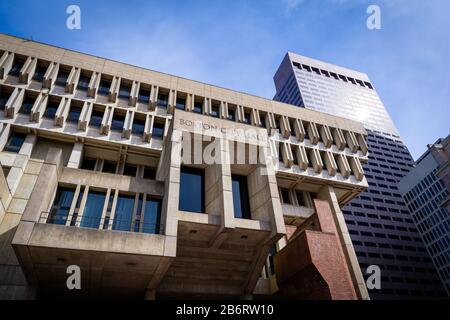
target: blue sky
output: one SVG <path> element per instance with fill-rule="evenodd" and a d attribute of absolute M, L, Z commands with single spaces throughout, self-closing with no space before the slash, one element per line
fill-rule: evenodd
<path fill-rule="evenodd" d="M 286 0 L 256 1 L 231 0 L 197 1 L 72 1 L 19 1 L 0 1 L 0 32 L 23 37 L 136 65 L 270 98 L 274 95 L 273 75 L 286 52 L 291 51 L 368 73 L 377 90 L 415 159 L 425 150 L 427 144 L 450 133 L 450 0 L 369 0 Z M 81 30 L 67 30 L 66 25 L 66 7 L 75 3 L 81 7 Z M 366 8 L 371 4 L 380 5 L 382 30 L 371 30 L 366 29 Z"/>

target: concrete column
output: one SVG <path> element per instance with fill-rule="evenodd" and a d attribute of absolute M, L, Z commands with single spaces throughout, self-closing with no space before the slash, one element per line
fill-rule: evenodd
<path fill-rule="evenodd" d="M 317 144 L 319 140 L 320 137 L 317 128 L 316 124 L 312 122 L 309 122 L 307 126 L 308 136 L 309 134 L 309 139 L 312 144 Z"/>
<path fill-rule="evenodd" d="M 28 57 L 20 71 L 19 80 L 21 83 L 28 84 L 34 75 L 37 64 L 37 59 L 34 57 Z"/>
<path fill-rule="evenodd" d="M 55 115 L 55 125 L 58 126 L 62 127 L 63 126 L 70 111 L 71 99 L 67 97 L 63 97 L 59 105 Z"/>
<path fill-rule="evenodd" d="M 79 168 L 80 165 L 82 160 L 83 148 L 84 144 L 80 142 L 75 142 L 77 143 L 74 143 L 72 151 L 68 162 L 67 167 L 72 168 Z"/>
<path fill-rule="evenodd" d="M 87 96 L 93 98 L 97 97 L 96 96 L 96 93 L 100 83 L 101 79 L 101 74 L 98 72 L 93 72 L 88 87 Z"/>
<path fill-rule="evenodd" d="M 346 141 L 343 133 L 341 129 L 337 128 L 333 128 L 332 132 L 334 139 L 335 142 L 339 150 L 344 150 L 346 146 Z"/>
<path fill-rule="evenodd" d="M 306 133 L 304 128 L 303 123 L 300 119 L 295 119 L 294 122 L 294 129 L 297 141 L 302 142 L 304 139 Z"/>
<path fill-rule="evenodd" d="M 5 51 L 1 57 L 0 60 L 0 79 L 3 80 L 10 71 L 11 70 L 14 58 L 14 53 L 6 51 Z"/>
<path fill-rule="evenodd" d="M 51 89 L 57 77 L 59 69 L 59 64 L 55 62 L 51 62 L 45 74 L 44 75 L 43 84 L 43 88 L 50 89 Z"/>

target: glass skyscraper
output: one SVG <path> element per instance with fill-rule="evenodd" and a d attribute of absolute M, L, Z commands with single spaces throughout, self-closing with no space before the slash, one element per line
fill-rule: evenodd
<path fill-rule="evenodd" d="M 372 299 L 440 298 L 446 296 L 444 289 L 412 219 L 411 215 L 400 194 L 397 187 L 399 180 L 409 172 L 414 164 L 413 160 L 369 78 L 366 74 L 292 53 L 288 53 L 283 60 L 274 77 L 276 92 L 274 99 L 301 107 L 332 114 L 362 122 L 368 132 L 369 162 L 364 167 L 370 188 L 346 206 L 343 211 L 363 275 L 367 277 L 366 270 L 369 265 L 378 265 L 381 270 L 381 289 L 368 291 Z"/>

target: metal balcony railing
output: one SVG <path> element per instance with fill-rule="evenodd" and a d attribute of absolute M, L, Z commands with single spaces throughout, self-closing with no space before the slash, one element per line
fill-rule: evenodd
<path fill-rule="evenodd" d="M 156 224 L 146 223 L 137 219 L 120 219 L 105 217 L 91 217 L 74 215 L 71 217 L 64 215 L 53 214 L 50 212 L 42 212 L 40 218 L 39 222 L 42 223 L 62 225 L 75 227 L 88 228 L 102 230 L 124 231 L 131 232 L 135 232 L 153 234 L 164 234 L 164 224 Z"/>

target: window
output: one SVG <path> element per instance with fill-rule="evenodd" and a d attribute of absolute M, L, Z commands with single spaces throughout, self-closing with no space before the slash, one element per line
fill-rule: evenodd
<path fill-rule="evenodd" d="M 131 225 L 134 206 L 135 199 L 135 195 L 129 195 L 119 194 L 117 201 L 112 230 L 131 231 Z"/>
<path fill-rule="evenodd" d="M 96 159 L 86 158 L 84 158 L 81 167 L 81 169 L 90 170 L 95 170 L 96 164 Z"/>
<path fill-rule="evenodd" d="M 304 193 L 301 191 L 296 191 L 296 195 L 297 201 L 299 206 L 306 206 L 306 205 L 304 201 Z"/>
<path fill-rule="evenodd" d="M 46 118 L 53 119 L 55 118 L 55 115 L 59 105 L 59 102 L 54 100 L 49 100 L 47 104 L 47 106 L 43 116 Z"/>
<path fill-rule="evenodd" d="M 26 136 L 26 134 L 15 132 L 13 132 L 9 138 L 8 142 L 7 143 L 4 148 L 4 151 L 7 151 L 17 153 L 19 152 L 25 140 Z"/>
<path fill-rule="evenodd" d="M 145 88 L 141 87 L 138 94 L 138 102 L 143 103 L 149 103 L 150 97 L 150 90 Z"/>
<path fill-rule="evenodd" d="M 110 88 L 111 84 L 111 81 L 106 79 L 101 79 L 98 90 L 98 94 L 103 95 L 108 95 L 109 93 Z"/>
<path fill-rule="evenodd" d="M 162 231 L 160 230 L 161 210 L 161 200 L 149 199 L 148 197 L 145 202 L 144 214 L 144 218 L 142 228 L 142 232 L 147 233 L 151 233 L 158 234 Z"/>
<path fill-rule="evenodd" d="M 144 171 L 143 178 L 146 179 L 150 179 L 155 180 L 156 176 L 156 169 L 154 168 L 149 167 L 145 166 Z"/>
<path fill-rule="evenodd" d="M 78 82 L 77 89 L 81 91 L 87 91 L 89 87 L 90 77 L 91 76 L 81 74 Z"/>
<path fill-rule="evenodd" d="M 159 122 L 154 122 L 153 126 L 152 135 L 153 137 L 157 137 L 162 138 L 164 134 L 164 124 Z"/>
<path fill-rule="evenodd" d="M 196 113 L 197 113 L 201 114 L 203 111 L 203 103 L 200 101 L 195 101 L 194 103 L 194 107 L 193 111 Z"/>
<path fill-rule="evenodd" d="M 129 84 L 121 83 L 119 90 L 118 97 L 122 99 L 128 99 L 130 98 L 131 90 L 131 86 Z"/>
<path fill-rule="evenodd" d="M 167 108 L 168 104 L 168 96 L 167 94 L 159 93 L 158 96 L 157 102 L 157 106 L 163 108 Z"/>
<path fill-rule="evenodd" d="M 68 122 L 73 123 L 77 123 L 81 114 L 83 108 L 75 106 L 71 106 L 69 112 L 67 119 Z"/>
<path fill-rule="evenodd" d="M 67 80 L 69 76 L 69 72 L 68 70 L 60 69 L 58 73 L 57 78 L 55 81 L 55 83 L 56 85 L 65 86 L 67 82 Z"/>
<path fill-rule="evenodd" d="M 185 110 L 185 108 L 186 100 L 184 98 L 178 97 L 177 96 L 176 102 L 176 106 L 175 106 L 176 108 L 181 110 Z"/>
<path fill-rule="evenodd" d="M 250 112 L 244 112 L 243 117 L 243 122 L 247 124 L 250 124 Z"/>
<path fill-rule="evenodd" d="M 94 108 L 92 112 L 90 120 L 89 125 L 93 127 L 100 127 L 101 125 L 104 113 L 104 110 L 102 110 Z"/>
<path fill-rule="evenodd" d="M 19 110 L 19 113 L 26 114 L 30 114 L 31 112 L 31 110 L 35 101 L 35 98 L 29 96 L 25 96 L 23 100 L 23 102 Z"/>
<path fill-rule="evenodd" d="M 132 134 L 141 135 L 143 135 L 145 127 L 145 115 L 141 115 L 137 113 L 135 113 L 135 116 L 133 121 L 132 130 Z"/>
<path fill-rule="evenodd" d="M 125 120 L 125 115 L 118 113 L 117 110 L 116 110 L 113 115 L 113 118 L 111 124 L 111 130 L 116 131 L 120 131 L 120 133 L 123 129 Z"/>
<path fill-rule="evenodd" d="M 291 204 L 290 198 L 289 195 L 289 190 L 284 188 L 282 188 L 280 189 L 281 195 L 281 197 L 284 204 Z"/>
<path fill-rule="evenodd" d="M 134 165 L 129 164 L 125 164 L 123 172 L 123 175 L 127 176 L 136 177 L 137 167 Z"/>
<path fill-rule="evenodd" d="M 42 65 L 37 65 L 35 71 L 35 72 L 33 76 L 33 80 L 39 81 L 43 81 L 47 67 Z"/>
<path fill-rule="evenodd" d="M 260 116 L 260 127 L 264 128 L 268 127 L 266 125 L 266 121 L 265 116 Z"/>
<path fill-rule="evenodd" d="M 109 161 L 105 160 L 103 164 L 103 167 L 102 172 L 106 173 L 110 173 L 115 174 L 116 172 L 117 165 L 116 162 L 112 161 Z"/>
<path fill-rule="evenodd" d="M 213 106 L 211 107 L 211 111 L 210 115 L 213 117 L 219 118 L 220 113 L 220 109 L 219 106 Z"/>
<path fill-rule="evenodd" d="M 231 121 L 235 121 L 236 120 L 235 113 L 235 109 L 231 107 L 229 107 L 228 110 L 228 114 L 227 119 Z"/>
<path fill-rule="evenodd" d="M 100 224 L 102 214 L 105 200 L 106 196 L 105 192 L 89 190 L 89 191 L 80 224 L 80 227 L 93 228 L 98 229 Z"/>
<path fill-rule="evenodd" d="M 21 68 L 22 68 L 25 62 L 25 59 L 17 57 L 15 58 L 14 59 L 13 64 L 9 72 L 9 75 L 15 76 L 19 76 Z"/>
<path fill-rule="evenodd" d="M 49 214 L 47 222 L 48 223 L 52 224 L 65 225 L 67 219 L 74 195 L 74 189 L 69 188 L 65 188 L 59 187 L 57 191 L 55 199 L 52 207 Z"/>
<path fill-rule="evenodd" d="M 244 176 L 232 175 L 232 190 L 233 196 L 234 216 L 237 218 L 247 219 L 251 219 L 251 215 L 250 208 L 248 191 L 247 178 Z"/>
<path fill-rule="evenodd" d="M 2 111 L 5 107 L 8 100 L 9 100 L 10 94 L 8 94 L 5 92 L 4 92 L 3 88 L 0 88 L 0 108 Z"/>
<path fill-rule="evenodd" d="M 204 194 L 205 193 L 204 182 L 204 170 L 195 168 L 181 167 L 180 176 L 179 208 L 179 210 L 192 212 L 203 213 L 205 212 Z"/>

